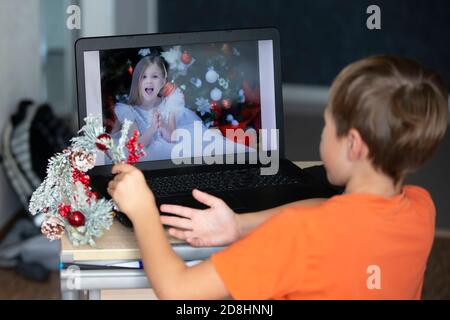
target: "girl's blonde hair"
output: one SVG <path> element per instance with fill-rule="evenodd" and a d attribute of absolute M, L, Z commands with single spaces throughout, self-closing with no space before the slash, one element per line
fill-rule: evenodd
<path fill-rule="evenodd" d="M 134 70 L 132 77 L 131 87 L 130 88 L 129 101 L 128 101 L 130 105 L 141 105 L 141 99 L 139 91 L 139 84 L 142 79 L 143 75 L 145 71 L 150 65 L 155 64 L 159 67 L 162 72 L 165 79 L 167 79 L 167 73 L 166 62 L 161 56 L 157 55 L 150 55 L 152 56 L 147 56 L 141 59 L 137 64 Z"/>

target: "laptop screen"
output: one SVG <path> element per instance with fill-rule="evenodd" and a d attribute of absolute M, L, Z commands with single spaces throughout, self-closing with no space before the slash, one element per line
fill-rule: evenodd
<path fill-rule="evenodd" d="M 260 134 L 260 129 L 276 129 L 275 87 L 273 48 L 273 40 L 252 40 L 246 41 L 174 45 L 84 51 L 84 64 L 86 104 L 87 114 L 101 115 L 107 131 L 114 139 L 118 139 L 121 126 L 126 119 L 130 121 L 132 130 L 138 130 L 140 135 L 139 141 L 142 145 L 145 155 L 139 161 L 166 160 L 180 158 L 199 157 L 208 155 L 245 153 L 258 150 L 276 150 L 277 144 L 274 140 Z M 97 165 L 108 164 L 108 157 L 97 157 Z"/>

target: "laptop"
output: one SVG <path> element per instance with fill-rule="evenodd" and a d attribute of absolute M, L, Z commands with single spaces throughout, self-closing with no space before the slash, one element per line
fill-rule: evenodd
<path fill-rule="evenodd" d="M 205 208 L 191 196 L 192 189 L 196 188 L 220 197 L 237 213 L 251 212 L 271 208 L 301 199 L 332 196 L 337 192 L 328 185 L 317 180 L 295 165 L 285 157 L 279 32 L 273 28 L 247 29 L 161 34 L 151 34 L 82 38 L 75 43 L 79 128 L 87 115 L 100 115 L 108 132 L 114 139 L 126 119 L 138 130 L 145 154 L 135 165 L 142 170 L 158 204 L 175 204 L 198 208 Z M 109 198 L 106 189 L 111 177 L 112 165 L 106 156 L 100 156 L 90 173 L 92 187 L 103 196 Z M 125 216 L 118 214 L 119 220 L 126 225 L 131 225 Z M 301 149 L 301 140 L 309 137 L 299 137 L 297 146 Z"/>

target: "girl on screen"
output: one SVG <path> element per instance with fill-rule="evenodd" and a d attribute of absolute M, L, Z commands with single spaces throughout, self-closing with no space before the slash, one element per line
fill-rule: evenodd
<path fill-rule="evenodd" d="M 177 141 L 177 129 L 183 129 L 188 131 L 192 140 L 188 142 L 189 146 L 194 147 L 194 139 L 202 139 L 203 134 L 199 137 L 194 136 L 194 123 L 200 124 L 202 133 L 207 129 L 200 118 L 193 111 L 186 107 L 183 91 L 173 83 L 168 82 L 167 63 L 161 55 L 150 55 L 141 59 L 137 64 L 133 72 L 128 104 L 117 103 L 114 109 L 118 120 L 122 124 L 126 118 L 132 122 L 130 133 L 137 129 L 140 133 L 139 142 L 143 145 L 146 155 L 140 161 L 171 159 L 172 149 Z M 236 145 L 230 141 L 225 141 L 224 137 L 218 134 L 224 140 L 226 145 L 232 143 L 240 152 L 244 151 L 245 147 Z"/>

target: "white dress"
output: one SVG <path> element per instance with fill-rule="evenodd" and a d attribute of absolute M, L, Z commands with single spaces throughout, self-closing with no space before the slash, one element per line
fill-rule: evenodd
<path fill-rule="evenodd" d="M 216 148 L 214 154 L 222 154 L 227 151 L 233 150 L 233 152 L 244 152 L 248 150 L 246 146 L 235 143 L 227 139 L 217 130 L 210 130 L 204 125 L 201 119 L 192 111 L 185 106 L 184 95 L 178 87 L 173 93 L 163 99 L 158 107 L 147 110 L 138 106 L 133 107 L 129 105 L 121 103 L 117 103 L 115 107 L 115 113 L 121 124 L 126 119 L 136 124 L 141 135 L 152 125 L 152 121 L 155 111 L 159 110 L 162 120 L 167 123 L 170 113 L 175 116 L 176 129 L 175 132 L 176 142 L 170 143 L 163 138 L 160 132 L 156 132 L 152 139 L 144 149 L 146 156 L 139 159 L 140 161 L 157 160 L 165 160 L 173 158 L 198 157 L 202 156 L 204 148 L 214 141 L 220 141 L 223 147 L 222 150 Z M 202 136 L 208 129 L 210 141 L 205 141 Z M 172 155 L 173 148 L 177 145 L 177 152 Z M 112 137 L 118 139 L 119 133 Z"/>

